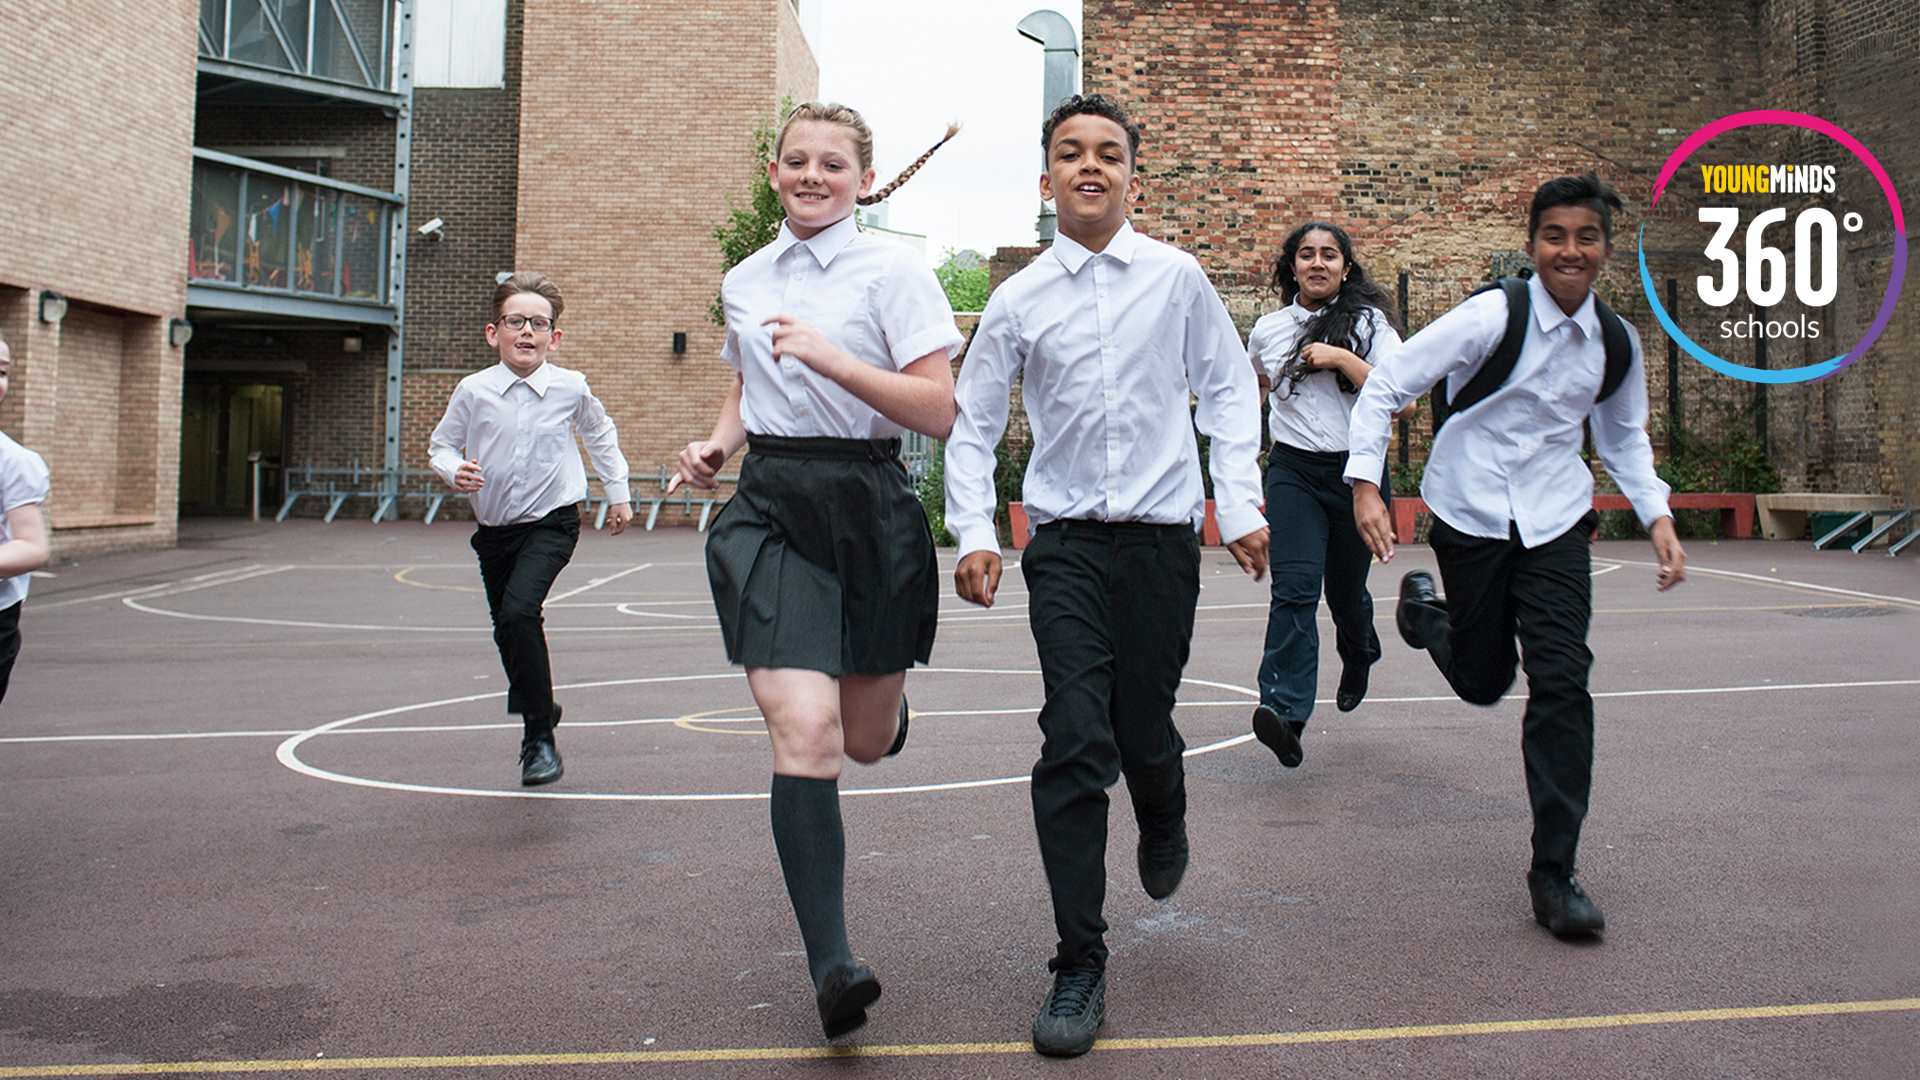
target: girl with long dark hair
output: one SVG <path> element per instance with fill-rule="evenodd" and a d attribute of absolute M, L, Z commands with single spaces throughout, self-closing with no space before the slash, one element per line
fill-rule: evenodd
<path fill-rule="evenodd" d="M 1370 371 L 1400 345 L 1400 337 L 1387 311 L 1387 298 L 1355 258 L 1350 236 L 1336 224 L 1311 220 L 1289 233 L 1274 267 L 1273 284 L 1286 305 L 1255 322 L 1247 347 L 1270 403 L 1269 428 L 1273 440 L 1265 473 L 1266 514 L 1271 527 L 1271 604 L 1258 682 L 1261 700 L 1251 719 L 1255 735 L 1290 769 L 1303 761 L 1302 736 L 1314 706 L 1319 659 L 1318 601 L 1323 590 L 1331 610 L 1342 669 L 1335 703 L 1342 712 L 1356 708 L 1366 693 L 1370 665 L 1381 656 L 1366 579 L 1372 555 L 1354 527 L 1351 490 L 1343 478 L 1348 448 L 1348 415 Z"/>

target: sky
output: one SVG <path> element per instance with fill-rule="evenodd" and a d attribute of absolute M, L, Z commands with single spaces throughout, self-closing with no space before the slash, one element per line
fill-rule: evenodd
<path fill-rule="evenodd" d="M 812 0 L 801 5 L 802 24 L 820 67 L 820 97 L 855 107 L 866 117 L 875 134 L 876 187 L 886 183 L 941 136 L 949 120 L 963 121 L 963 131 L 887 201 L 889 229 L 926 234 L 929 262 L 938 263 L 946 250 L 972 249 L 985 254 L 1001 246 L 1036 243 L 1043 55 L 1040 45 L 1019 35 L 1014 26 L 1031 11 L 1051 8 L 1080 29 L 1080 0 Z"/>

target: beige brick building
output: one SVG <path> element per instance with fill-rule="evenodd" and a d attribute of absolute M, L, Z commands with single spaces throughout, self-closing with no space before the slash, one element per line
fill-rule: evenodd
<path fill-rule="evenodd" d="M 169 324 L 184 316 L 184 271 L 194 114 L 194 21 L 192 0 L 165 0 L 135 5 L 12 0 L 0 7 L 0 35 L 8 61 L 0 66 L 0 103 L 8 145 L 0 155 L 0 191 L 6 192 L 6 222 L 0 226 L 0 328 L 13 354 L 12 392 L 0 407 L 0 429 L 43 455 L 52 471 L 52 494 L 46 508 L 62 556 L 119 547 L 171 545 L 175 536 L 182 350 L 169 343 Z"/>
<path fill-rule="evenodd" d="M 246 0 L 169 0 L 151 5 L 23 0 L 0 7 L 9 55 L 30 58 L 0 69 L 0 102 L 18 145 L 0 159 L 10 218 L 0 252 L 0 329 L 14 350 L 14 393 L 0 409 L 0 427 L 45 455 L 53 471 L 52 518 L 56 555 L 172 544 L 180 513 L 245 513 L 251 500 L 252 458 L 261 460 L 263 511 L 272 515 L 290 486 L 352 492 L 341 513 L 370 515 L 387 465 L 424 469 L 429 434 L 455 381 L 495 360 L 480 336 L 497 273 L 541 268 L 562 282 L 569 302 L 563 363 L 585 369 L 621 427 L 629 457 L 644 468 L 709 425 L 726 377 L 707 312 L 722 270 L 711 232 L 753 181 L 752 139 L 786 97 L 811 97 L 819 75 L 793 0 L 724 0 L 699 4 L 558 0 L 344 0 L 324 5 Z M 329 499 L 303 499 L 293 513 L 324 513 Z M 401 498 L 395 510 L 418 517 L 425 503 Z M 398 484 L 401 493 L 430 486 L 418 474 Z"/>

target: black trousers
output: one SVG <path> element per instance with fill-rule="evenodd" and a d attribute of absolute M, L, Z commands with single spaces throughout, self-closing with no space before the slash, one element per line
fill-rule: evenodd
<path fill-rule="evenodd" d="M 10 680 L 10 675 L 20 650 L 21 642 L 19 624 L 24 600 L 0 611 L 0 701 L 4 701 Z"/>
<path fill-rule="evenodd" d="M 1381 652 L 1367 580 L 1372 557 L 1353 519 L 1351 488 L 1342 477 L 1348 454 L 1308 451 L 1277 442 L 1271 445 L 1265 478 L 1266 516 L 1271 531 L 1271 594 L 1263 656 L 1257 677 L 1261 702 L 1301 728 L 1313 713 L 1317 687 L 1319 654 L 1318 601 L 1323 590 L 1335 626 L 1336 647 L 1344 665 L 1365 667 L 1379 660 Z"/>
<path fill-rule="evenodd" d="M 1189 653 L 1199 589 L 1200 543 L 1190 526 L 1073 521 L 1041 525 L 1020 562 L 1029 593 L 1029 616 L 1044 679 L 1045 701 L 1038 720 L 1045 740 L 1033 773 L 1031 792 L 1039 844 L 1048 879 L 1059 940 L 1052 968 L 1105 963 L 1104 923 L 1108 790 L 1124 773 L 1137 818 L 1145 828 L 1185 818 L 1184 742 L 1171 719 L 1178 686 Z"/>
<path fill-rule="evenodd" d="M 1514 681 L 1516 661 L 1527 676 L 1528 698 L 1523 718 L 1522 749 L 1533 818 L 1533 868 L 1550 873 L 1573 873 L 1581 826 L 1588 809 L 1594 748 L 1594 711 L 1587 683 L 1593 656 L 1586 643 L 1592 609 L 1590 539 L 1596 518 L 1590 512 L 1563 535 L 1532 549 L 1523 546 L 1514 527 L 1505 541 L 1464 535 L 1436 519 L 1430 537 L 1446 593 L 1447 648 L 1433 653 L 1450 685 L 1463 700 L 1489 706 L 1500 700 Z"/>
<path fill-rule="evenodd" d="M 470 542 L 478 557 L 493 625 L 493 634 L 509 683 L 506 711 L 523 716 L 530 737 L 550 732 L 554 708 L 551 665 L 544 635 L 543 604 L 555 580 L 571 559 L 579 537 L 579 510 L 569 503 L 532 522 L 505 526 L 478 526 Z"/>

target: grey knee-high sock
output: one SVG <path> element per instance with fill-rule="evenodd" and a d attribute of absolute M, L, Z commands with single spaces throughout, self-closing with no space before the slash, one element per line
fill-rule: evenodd
<path fill-rule="evenodd" d="M 851 961 L 844 920 L 844 877 L 845 843 L 836 781 L 774 774 L 771 791 L 772 830 L 786 884 L 806 948 L 811 975 L 817 990 L 832 967 Z"/>

